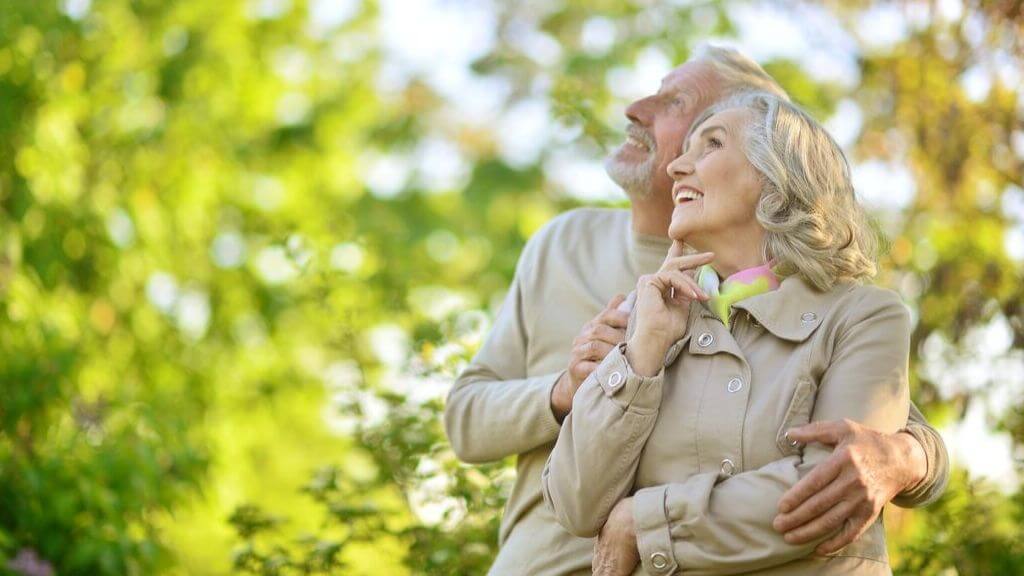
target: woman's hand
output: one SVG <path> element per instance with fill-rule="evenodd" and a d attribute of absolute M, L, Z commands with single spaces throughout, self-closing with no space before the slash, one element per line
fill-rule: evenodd
<path fill-rule="evenodd" d="M 637 283 L 636 326 L 626 347 L 628 361 L 634 372 L 643 376 L 653 376 L 659 372 L 666 352 L 671 345 L 685 334 L 690 303 L 694 300 L 707 300 L 708 296 L 699 287 L 694 277 L 694 269 L 713 261 L 713 253 L 692 254 L 683 256 L 683 243 L 675 241 L 660 270 L 654 274 L 642 276 Z"/>
<path fill-rule="evenodd" d="M 619 501 L 612 510 L 595 543 L 592 564 L 592 569 L 594 576 L 627 576 L 633 573 L 640 561 L 636 537 L 632 506 L 632 496 Z"/>

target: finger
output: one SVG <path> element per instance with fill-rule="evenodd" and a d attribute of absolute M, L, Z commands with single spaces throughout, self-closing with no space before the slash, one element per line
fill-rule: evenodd
<path fill-rule="evenodd" d="M 575 363 L 570 368 L 570 374 L 577 383 L 581 383 L 587 379 L 600 364 L 597 362 L 583 360 Z"/>
<path fill-rule="evenodd" d="M 779 511 L 784 514 L 791 512 L 801 505 L 809 498 L 825 489 L 839 476 L 843 466 L 840 458 L 834 454 L 818 465 L 785 493 L 779 501 Z"/>
<path fill-rule="evenodd" d="M 657 291 L 663 301 L 667 303 L 676 299 L 694 299 L 697 297 L 696 292 L 678 277 L 673 277 L 673 272 L 669 271 L 662 271 L 650 277 L 648 284 L 649 287 Z"/>
<path fill-rule="evenodd" d="M 796 427 L 788 431 L 787 435 L 790 440 L 806 444 L 806 443 L 817 442 L 833 446 L 839 443 L 848 437 L 851 431 L 848 425 L 842 421 L 819 421 Z"/>
<path fill-rule="evenodd" d="M 615 295 L 609 302 L 604 309 L 609 310 L 616 310 L 621 303 L 625 301 L 626 297 L 625 295 L 620 293 Z"/>
<path fill-rule="evenodd" d="M 586 332 L 586 336 L 581 341 L 581 343 L 590 340 L 599 340 L 614 345 L 624 341 L 625 337 L 625 330 L 614 328 L 610 326 L 602 324 L 595 324 Z"/>
<path fill-rule="evenodd" d="M 710 298 L 705 291 L 700 286 L 696 279 L 684 272 L 674 272 L 674 274 L 678 274 L 682 282 L 684 282 L 691 287 L 696 294 L 698 300 L 706 300 Z"/>
<path fill-rule="evenodd" d="M 599 314 L 594 320 L 595 323 L 602 324 L 616 328 L 625 329 L 628 323 L 629 313 L 615 309 L 606 309 Z"/>
<path fill-rule="evenodd" d="M 691 254 L 666 259 L 662 265 L 661 270 L 690 270 L 709 263 L 714 260 L 714 253 L 710 252 L 703 252 L 705 253 Z"/>
<path fill-rule="evenodd" d="M 670 248 L 666 257 L 666 260 L 679 257 L 685 255 L 689 249 L 686 244 L 678 240 L 673 240 L 673 244 Z"/>
<path fill-rule="evenodd" d="M 800 527 L 785 533 L 784 538 L 788 544 L 803 544 L 831 534 L 838 529 L 842 528 L 844 523 L 851 515 L 856 506 L 853 502 L 841 501 L 824 514 L 813 521 Z"/>
<path fill-rule="evenodd" d="M 816 552 L 820 554 L 829 554 L 837 551 L 848 545 L 858 538 L 864 533 L 874 520 L 874 517 L 867 517 L 860 513 L 856 513 L 844 524 L 843 528 L 839 533 L 822 543 L 816 548 Z"/>
<path fill-rule="evenodd" d="M 681 295 L 690 300 L 702 300 L 708 297 L 692 278 L 681 272 L 669 270 L 660 272 L 655 277 L 661 281 L 663 293 L 672 288 L 676 289 L 675 297 L 679 298 Z"/>
<path fill-rule="evenodd" d="M 614 345 L 609 343 L 598 340 L 591 340 L 577 346 L 573 353 L 575 358 L 582 360 L 603 360 L 614 347 Z"/>
<path fill-rule="evenodd" d="M 831 482 L 823 489 L 817 491 L 790 512 L 778 515 L 773 523 L 779 532 L 786 532 L 809 523 L 825 514 L 843 499 L 846 485 L 841 480 Z"/>

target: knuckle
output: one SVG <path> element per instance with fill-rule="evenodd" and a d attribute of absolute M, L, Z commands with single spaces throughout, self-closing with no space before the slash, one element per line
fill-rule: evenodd
<path fill-rule="evenodd" d="M 820 498 L 813 502 L 812 506 L 810 507 L 812 512 L 815 516 L 820 516 L 828 512 L 831 507 L 830 503 L 823 498 Z"/>

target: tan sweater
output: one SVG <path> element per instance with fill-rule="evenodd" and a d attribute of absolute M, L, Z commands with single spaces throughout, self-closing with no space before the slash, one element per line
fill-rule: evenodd
<path fill-rule="evenodd" d="M 568 363 L 572 341 L 585 323 L 598 314 L 615 294 L 631 292 L 638 276 L 658 270 L 671 242 L 666 238 L 633 234 L 628 210 L 578 209 L 555 218 L 531 238 L 521 256 L 512 285 L 486 341 L 466 370 L 459 376 L 448 398 L 444 419 L 448 436 L 459 459 L 472 463 L 493 461 L 512 455 L 517 455 L 517 478 L 505 509 L 499 536 L 500 551 L 490 574 L 557 575 L 589 572 L 593 540 L 574 537 L 563 529 L 542 501 L 540 476 L 560 429 L 550 409 L 550 390 Z M 945 486 L 948 464 L 944 445 L 936 432 L 923 423 L 915 425 L 913 408 L 910 429 L 923 442 L 929 461 L 929 476 L 910 494 L 901 495 L 900 505 L 923 505 L 937 497 Z"/>

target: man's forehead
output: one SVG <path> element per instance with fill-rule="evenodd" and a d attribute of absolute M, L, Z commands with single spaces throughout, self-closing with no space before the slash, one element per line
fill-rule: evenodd
<path fill-rule="evenodd" d="M 671 70 L 661 81 L 660 90 L 678 90 L 687 88 L 696 82 L 707 82 L 709 78 L 707 66 L 699 62 L 687 62 Z"/>

